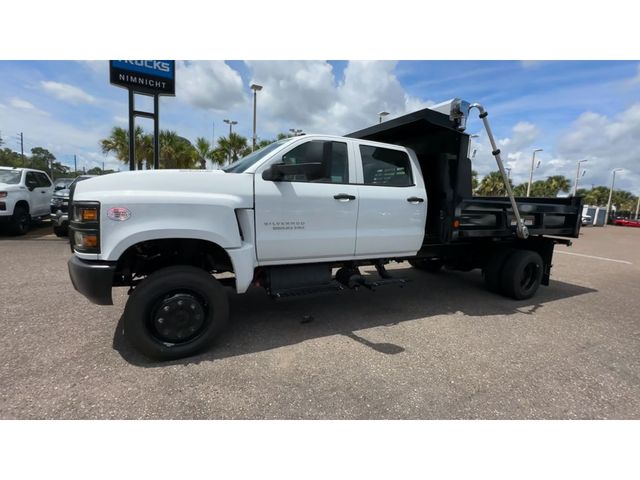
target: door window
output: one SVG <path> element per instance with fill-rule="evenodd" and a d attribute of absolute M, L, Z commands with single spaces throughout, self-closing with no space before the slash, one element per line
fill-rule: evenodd
<path fill-rule="evenodd" d="M 314 169 L 312 173 L 285 175 L 282 181 L 299 182 L 328 183 L 349 183 L 349 169 L 347 144 L 342 142 L 313 140 L 298 146 L 283 155 L 282 162 L 289 165 L 314 164 L 318 165 L 318 168 Z"/>
<path fill-rule="evenodd" d="M 25 185 L 29 188 L 35 188 L 39 186 L 39 183 L 37 178 L 35 172 L 27 172 L 25 180 Z"/>
<path fill-rule="evenodd" d="M 364 184 L 369 185 L 374 185 L 404 187 L 413 185 L 410 163 L 407 153 L 402 151 L 384 148 L 365 145 L 360 145 L 360 150 L 363 168 Z"/>
<path fill-rule="evenodd" d="M 44 173 L 37 172 L 35 173 L 37 180 L 38 178 L 38 186 L 41 187 L 50 187 L 51 183 L 48 178 Z"/>

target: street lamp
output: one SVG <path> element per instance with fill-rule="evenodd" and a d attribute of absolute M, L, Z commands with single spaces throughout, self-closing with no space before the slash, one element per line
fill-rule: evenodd
<path fill-rule="evenodd" d="M 233 120 L 225 119 L 224 118 L 223 122 L 229 124 L 229 135 L 233 134 L 232 133 L 232 129 L 233 125 L 239 124 L 238 123 L 238 122 Z"/>
<path fill-rule="evenodd" d="M 385 117 L 391 113 L 384 111 L 382 111 L 378 113 L 379 117 L 379 123 L 382 123 L 383 117 Z"/>
<path fill-rule="evenodd" d="M 231 162 L 232 160 L 231 144 L 232 126 L 238 124 L 238 121 L 227 119 L 222 120 L 229 125 L 229 146 L 230 146 L 229 150 L 229 154 L 228 161 Z"/>
<path fill-rule="evenodd" d="M 253 106 L 253 128 L 252 147 L 252 151 L 255 151 L 256 147 L 256 110 L 257 92 L 263 89 L 262 85 L 253 84 L 249 87 L 254 91 Z"/>
<path fill-rule="evenodd" d="M 467 157 L 469 157 L 471 151 L 471 147 L 472 143 L 471 139 L 476 138 L 480 137 L 479 136 L 478 134 L 473 134 L 469 136 L 468 149 Z M 475 149 L 474 152 L 475 154 Z M 475 155 L 474 156 L 475 158 Z"/>
<path fill-rule="evenodd" d="M 581 163 L 589 161 L 587 160 L 589 159 L 584 159 L 577 162 L 577 169 L 575 182 L 574 186 L 573 197 L 577 196 L 577 192 L 579 179 L 580 175 L 580 167 Z M 583 176 L 584 174 L 586 172 L 583 172 Z"/>
<path fill-rule="evenodd" d="M 606 210 L 605 221 L 604 226 L 608 225 L 610 209 L 611 205 L 613 189 L 614 189 L 615 175 L 617 171 L 620 171 L 624 169 L 618 168 L 612 170 L 612 175 L 610 191 Z"/>
<path fill-rule="evenodd" d="M 528 183 L 527 192 L 526 196 L 529 197 L 530 195 L 531 188 L 532 184 L 532 180 L 535 161 L 535 156 L 537 152 L 543 151 L 543 149 L 535 149 L 533 152 L 531 165 L 529 182 Z"/>

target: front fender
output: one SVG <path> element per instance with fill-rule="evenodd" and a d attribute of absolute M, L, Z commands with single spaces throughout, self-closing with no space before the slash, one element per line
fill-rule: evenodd
<path fill-rule="evenodd" d="M 118 260 L 127 248 L 138 243 L 150 240 L 178 238 L 205 240 L 216 244 L 225 249 L 239 248 L 242 244 L 234 209 L 220 206 L 190 205 L 188 209 L 178 205 L 159 206 L 131 206 L 131 217 L 125 221 L 114 221 L 107 217 L 108 205 L 101 209 L 101 249 L 100 260 L 113 261 Z"/>

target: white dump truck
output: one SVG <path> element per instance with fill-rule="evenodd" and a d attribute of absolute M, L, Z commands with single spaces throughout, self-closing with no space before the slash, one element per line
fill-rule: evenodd
<path fill-rule="evenodd" d="M 240 295 L 253 285 L 264 288 L 274 298 L 301 297 L 340 290 L 402 284 L 406 280 L 390 276 L 385 264 L 407 261 L 415 268 L 434 273 L 443 267 L 464 270 L 481 269 L 489 289 L 516 299 L 533 297 L 540 284 L 548 286 L 554 245 L 578 236 L 582 210 L 580 198 L 514 198 L 509 188 L 509 197 L 472 197 L 468 136 L 464 131 L 468 113 L 477 107 L 487 129 L 500 170 L 507 178 L 483 108 L 457 100 L 406 115 L 346 136 L 306 135 L 277 141 L 221 170 L 166 170 L 125 172 L 97 177 L 77 184 L 71 194 L 70 242 L 73 253 L 68 266 L 73 286 L 95 304 L 112 304 L 112 287 L 128 287 L 130 293 L 124 314 L 124 334 L 141 353 L 157 359 L 176 359 L 206 349 L 226 323 L 229 315 L 227 285 Z M 375 265 L 380 278 L 373 282 L 365 280 L 358 267 Z"/>

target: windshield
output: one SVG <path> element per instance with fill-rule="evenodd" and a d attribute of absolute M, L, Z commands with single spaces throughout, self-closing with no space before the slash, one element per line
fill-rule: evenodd
<path fill-rule="evenodd" d="M 19 169 L 18 171 L 12 170 L 0 170 L 0 183 L 11 184 L 20 184 L 21 172 Z"/>
<path fill-rule="evenodd" d="M 241 173 L 245 171 L 250 167 L 270 153 L 291 139 L 286 138 L 270 144 L 265 147 L 250 154 L 240 159 L 228 166 L 222 169 L 224 171 L 228 173 Z"/>

